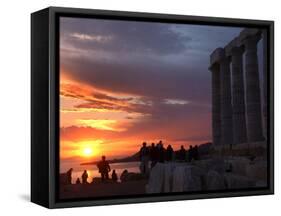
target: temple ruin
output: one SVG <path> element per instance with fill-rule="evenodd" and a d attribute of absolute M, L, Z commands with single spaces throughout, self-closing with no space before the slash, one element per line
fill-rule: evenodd
<path fill-rule="evenodd" d="M 241 31 L 241 33 L 223 48 L 216 48 L 210 56 L 210 65 L 209 69 L 212 74 L 212 121 L 213 143 L 216 149 L 232 149 L 236 146 L 247 149 L 251 148 L 251 143 L 262 143 L 265 145 L 266 136 L 267 108 L 267 59 L 267 37 L 266 32 L 259 29 L 248 28 Z M 258 61 L 257 45 L 261 38 L 263 43 L 263 84 L 260 80 Z M 263 95 L 261 90 L 261 85 L 263 85 Z M 261 98 L 263 96 L 263 107 Z"/>

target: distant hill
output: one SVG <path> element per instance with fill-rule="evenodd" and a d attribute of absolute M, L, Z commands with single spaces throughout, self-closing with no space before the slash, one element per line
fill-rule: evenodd
<path fill-rule="evenodd" d="M 136 162 L 140 160 L 140 153 L 138 150 L 138 152 L 130 156 L 124 158 L 108 160 L 109 163 L 117 163 L 132 162 Z M 209 143 L 205 143 L 198 145 L 199 156 L 200 155 L 208 155 L 210 150 L 210 148 L 212 145 L 212 143 L 208 142 Z M 79 165 L 94 165 L 98 163 L 98 161 L 92 161 L 94 162 L 88 162 L 82 163 Z M 179 151 L 178 149 L 175 153 L 177 155 Z"/>
<path fill-rule="evenodd" d="M 140 156 L 140 152 L 138 152 L 130 156 L 124 158 L 118 159 L 116 159 L 108 160 L 109 163 L 115 163 L 130 162 L 134 162 L 139 161 Z M 94 165 L 98 163 L 98 161 L 95 161 L 91 162 L 82 163 L 79 165 L 91 165 L 95 164 Z"/>

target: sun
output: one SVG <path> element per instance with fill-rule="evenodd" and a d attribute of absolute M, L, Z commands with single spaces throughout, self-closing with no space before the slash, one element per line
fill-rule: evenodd
<path fill-rule="evenodd" d="M 86 141 L 82 141 L 77 143 L 77 149 L 76 151 L 78 156 L 87 158 L 91 157 L 95 157 L 99 155 L 100 153 L 100 144 L 103 142 L 99 140 L 88 140 Z"/>
<path fill-rule="evenodd" d="M 86 156 L 92 156 L 93 154 L 93 149 L 89 147 L 87 147 L 83 149 L 83 155 Z"/>

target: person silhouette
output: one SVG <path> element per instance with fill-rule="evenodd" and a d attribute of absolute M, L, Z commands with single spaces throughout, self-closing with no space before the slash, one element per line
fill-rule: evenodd
<path fill-rule="evenodd" d="M 87 184 L 88 182 L 87 183 L 88 174 L 86 170 L 85 169 L 82 175 L 82 184 Z"/>
<path fill-rule="evenodd" d="M 165 155 L 165 147 L 164 149 L 163 144 L 161 140 L 160 140 L 158 144 L 157 145 L 157 149 L 158 155 L 157 153 L 158 157 L 158 162 L 163 163 L 164 163 Z"/>
<path fill-rule="evenodd" d="M 118 178 L 115 170 L 113 170 L 112 173 L 112 180 L 115 182 L 117 182 Z"/>
<path fill-rule="evenodd" d="M 140 150 L 140 160 L 141 162 L 140 167 L 141 173 L 147 175 L 149 170 L 148 163 L 149 165 L 149 150 L 147 146 L 146 147 L 146 142 L 143 142 L 143 144 Z"/>
<path fill-rule="evenodd" d="M 172 146 L 170 145 L 169 144 L 166 150 L 166 160 L 168 161 L 172 161 L 174 152 Z"/>
<path fill-rule="evenodd" d="M 108 180 L 109 178 L 108 173 L 109 173 L 111 169 L 110 170 L 110 166 L 109 164 L 107 160 L 106 162 L 106 157 L 104 156 L 102 156 L 102 160 L 99 162 L 98 162 L 97 166 L 99 170 L 100 175 L 101 173 L 101 177 L 102 183 L 104 180 Z"/>
<path fill-rule="evenodd" d="M 72 176 L 73 168 L 71 168 L 66 172 L 67 180 L 67 184 L 71 184 L 72 182 Z"/>
<path fill-rule="evenodd" d="M 149 151 L 150 155 L 151 165 L 151 169 L 156 165 L 157 161 L 157 151 L 156 147 L 154 143 L 152 143 L 150 149 L 150 153 Z"/>
<path fill-rule="evenodd" d="M 186 159 L 186 151 L 183 145 L 182 144 L 179 152 L 179 160 L 181 161 L 185 161 Z"/>
<path fill-rule="evenodd" d="M 76 184 L 81 184 L 79 177 L 78 179 L 77 177 Z"/>
<path fill-rule="evenodd" d="M 191 162 L 194 158 L 194 152 L 193 147 L 191 144 L 188 151 L 188 161 Z"/>

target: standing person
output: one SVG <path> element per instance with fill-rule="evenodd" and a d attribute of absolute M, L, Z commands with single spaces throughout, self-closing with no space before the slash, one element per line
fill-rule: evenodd
<path fill-rule="evenodd" d="M 172 161 L 174 152 L 172 146 L 170 145 L 169 144 L 166 150 L 166 161 Z"/>
<path fill-rule="evenodd" d="M 78 179 L 77 177 L 76 184 L 81 184 L 79 177 Z"/>
<path fill-rule="evenodd" d="M 72 176 L 73 168 L 71 168 L 66 172 L 67 180 L 67 184 L 71 184 L 72 182 Z"/>
<path fill-rule="evenodd" d="M 164 163 L 165 155 L 165 149 L 164 149 L 162 141 L 160 140 L 158 144 L 159 144 L 158 147 L 158 152 L 159 156 L 158 160 L 160 163 Z"/>
<path fill-rule="evenodd" d="M 156 147 L 154 143 L 151 144 L 150 153 L 151 167 L 151 169 L 156 165 L 157 161 L 157 151 Z"/>
<path fill-rule="evenodd" d="M 188 151 L 188 161 L 191 162 L 193 160 L 194 156 L 193 146 L 191 144 Z"/>
<path fill-rule="evenodd" d="M 116 182 L 117 182 L 118 178 L 115 170 L 113 170 L 112 175 L 113 176 L 111 176 L 113 181 Z"/>
<path fill-rule="evenodd" d="M 160 161 L 160 148 L 161 148 L 159 143 L 158 143 L 155 148 L 156 158 L 156 163 Z"/>
<path fill-rule="evenodd" d="M 99 170 L 100 175 L 101 173 L 101 177 L 102 183 L 104 180 L 108 180 L 109 178 L 108 173 L 109 173 L 111 169 L 110 170 L 110 166 L 109 164 L 107 160 L 106 162 L 106 157 L 104 156 L 102 156 L 102 160 L 99 162 L 98 162 L 97 166 Z"/>
<path fill-rule="evenodd" d="M 82 184 L 87 184 L 88 182 L 87 183 L 88 174 L 86 170 L 85 169 L 81 177 L 82 179 Z"/>
<path fill-rule="evenodd" d="M 141 162 L 140 167 L 141 173 L 147 175 L 149 171 L 149 166 L 148 168 L 149 160 L 149 150 L 147 146 L 146 147 L 146 142 L 143 142 L 143 145 L 140 150 L 140 160 Z"/>
<path fill-rule="evenodd" d="M 181 161 L 185 161 L 186 157 L 186 151 L 183 145 L 182 145 L 179 152 L 179 160 Z"/>

